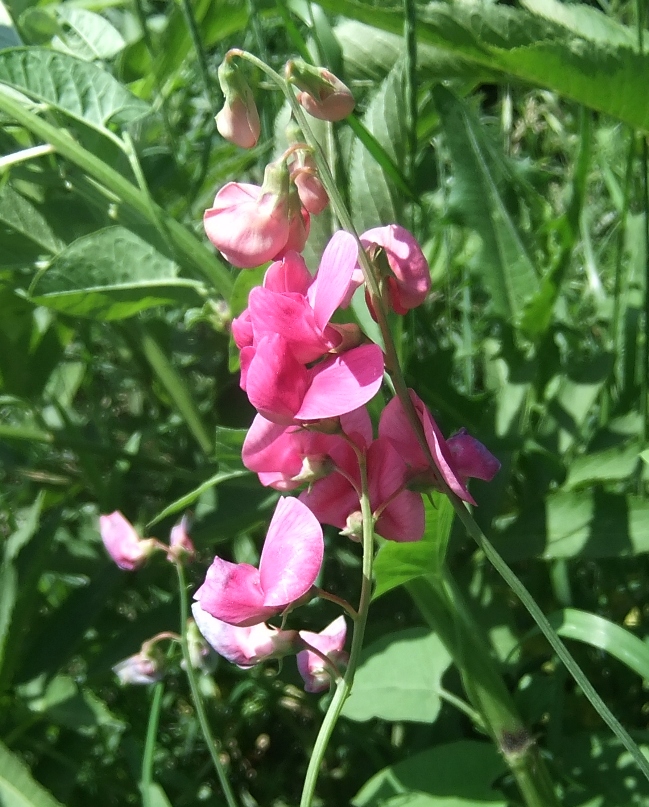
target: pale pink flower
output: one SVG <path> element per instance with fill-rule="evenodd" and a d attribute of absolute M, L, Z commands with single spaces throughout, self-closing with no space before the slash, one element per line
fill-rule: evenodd
<path fill-rule="evenodd" d="M 162 676 L 162 670 L 158 659 L 150 655 L 143 651 L 140 652 L 125 659 L 113 667 L 113 671 L 117 676 L 121 685 L 137 684 L 136 685 L 153 683 L 159 680 Z"/>
<path fill-rule="evenodd" d="M 224 106 L 215 118 L 218 131 L 225 139 L 243 148 L 251 148 L 257 143 L 260 133 L 260 122 L 253 94 L 241 71 L 233 60 L 226 57 L 219 67 L 218 76 L 220 85 L 225 97 Z"/>
<path fill-rule="evenodd" d="M 344 617 L 340 616 L 319 633 L 307 631 L 299 631 L 300 638 L 318 650 L 326 656 L 339 668 L 347 663 L 349 656 L 344 650 L 344 646 L 346 638 L 346 623 Z M 316 693 L 326 690 L 330 686 L 331 676 L 326 672 L 327 667 L 324 660 L 310 650 L 304 649 L 297 654 L 297 660 L 298 670 L 305 683 L 305 692 Z"/>
<path fill-rule="evenodd" d="M 307 594 L 313 585 L 322 565 L 324 546 L 322 529 L 314 515 L 298 499 L 282 498 L 278 503 L 270 524 L 260 559 L 259 569 L 245 563 L 235 564 L 216 557 L 208 570 L 205 581 L 195 595 L 203 610 L 218 619 L 239 627 L 255 625 L 281 612 Z"/>
<path fill-rule="evenodd" d="M 129 571 L 135 570 L 141 566 L 149 555 L 154 551 L 156 543 L 154 539 L 142 539 L 132 525 L 118 510 L 111 514 L 99 516 L 99 527 L 102 540 L 110 556 L 119 568 Z"/>
<path fill-rule="evenodd" d="M 192 557 L 195 553 L 195 548 L 188 534 L 188 520 L 185 515 L 179 523 L 172 528 L 170 535 L 170 547 L 167 558 L 171 560 Z"/>
<path fill-rule="evenodd" d="M 202 609 L 198 601 L 192 604 L 192 612 L 199 631 L 212 648 L 222 657 L 242 668 L 249 668 L 265 660 L 282 657 L 295 652 L 299 645 L 297 632 L 293 630 L 283 630 L 261 623 L 246 627 L 237 627 L 217 619 Z"/>
<path fill-rule="evenodd" d="M 297 96 L 298 101 L 310 115 L 319 119 L 330 121 L 338 121 L 348 116 L 353 111 L 355 103 L 352 93 L 346 85 L 326 68 L 312 66 L 300 60 L 295 60 L 287 64 L 287 78 L 301 90 Z"/>
<path fill-rule="evenodd" d="M 436 467 L 432 468 L 416 437 L 399 398 L 393 398 L 382 412 L 379 427 L 379 435 L 389 439 L 410 468 L 411 484 L 416 484 L 421 490 L 424 486 L 441 488 L 440 477 L 461 500 L 476 504 L 466 487 L 466 480 L 471 477 L 490 481 L 500 468 L 500 463 L 487 449 L 464 431 L 446 441 L 428 409 L 413 390 L 409 390 L 411 400 L 422 425 L 427 445 Z"/>
<path fill-rule="evenodd" d="M 361 243 L 368 250 L 373 244 L 383 248 L 391 273 L 387 278 L 388 295 L 391 307 L 396 313 L 402 315 L 424 302 L 430 290 L 431 282 L 429 265 L 417 241 L 409 231 L 397 224 L 392 224 L 387 226 L 368 230 L 360 236 Z"/>
<path fill-rule="evenodd" d="M 291 177 L 297 188 L 301 202 L 308 212 L 314 215 L 318 215 L 325 209 L 329 202 L 329 197 L 317 174 L 317 166 L 312 155 L 308 152 L 300 151 L 297 156 L 296 162 L 291 168 Z"/>

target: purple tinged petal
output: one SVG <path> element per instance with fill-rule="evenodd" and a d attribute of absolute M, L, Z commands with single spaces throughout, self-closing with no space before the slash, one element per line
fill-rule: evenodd
<path fill-rule="evenodd" d="M 457 434 L 448 439 L 447 444 L 453 458 L 454 465 L 458 474 L 464 478 L 477 478 L 487 481 L 491 481 L 500 468 L 500 462 L 484 445 L 470 435 L 465 429 L 461 429 Z"/>
<path fill-rule="evenodd" d="M 323 561 L 324 545 L 322 529 L 317 519 L 305 504 L 294 498 L 281 498 L 278 503 L 269 527 L 261 557 L 259 571 L 265 606 L 283 607 L 299 599 L 309 591 L 318 575 Z"/>
<path fill-rule="evenodd" d="M 358 246 L 355 239 L 351 234 L 344 231 L 337 231 L 329 241 L 324 251 L 316 278 L 308 293 L 308 298 L 314 310 L 316 324 L 322 330 L 326 326 L 334 312 L 345 298 L 358 260 Z"/>

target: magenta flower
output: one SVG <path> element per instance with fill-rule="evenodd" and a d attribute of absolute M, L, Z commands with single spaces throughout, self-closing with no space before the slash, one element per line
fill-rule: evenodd
<path fill-rule="evenodd" d="M 199 603 L 195 602 L 192 606 L 193 615 L 199 631 L 214 650 L 224 658 L 242 668 L 249 668 L 265 660 L 282 657 L 296 651 L 298 644 L 298 633 L 292 630 L 283 630 L 261 623 L 246 627 L 237 627 L 217 619 L 202 609 Z"/>
<path fill-rule="evenodd" d="M 376 533 L 388 539 L 402 542 L 419 540 L 423 534 L 425 523 L 425 515 L 421 495 L 406 488 L 409 471 L 405 463 L 389 440 L 380 438 L 371 443 L 367 451 L 367 468 L 370 503 L 374 514 L 378 515 L 374 528 Z M 344 444 L 331 452 L 332 463 L 343 473 L 332 472 L 326 477 L 315 482 L 308 491 L 301 493 L 300 498 L 313 512 L 320 522 L 335 526 L 352 536 L 356 535 L 356 525 L 360 524 L 360 473 L 356 456 L 350 445 Z"/>
<path fill-rule="evenodd" d="M 346 640 L 346 623 L 344 617 L 340 616 L 319 633 L 304 631 L 299 631 L 300 638 L 324 654 L 338 667 L 345 665 L 349 657 L 343 648 Z M 298 670 L 305 683 L 305 691 L 312 693 L 320 692 L 326 690 L 329 686 L 331 679 L 326 670 L 326 665 L 323 659 L 311 651 L 304 649 L 297 654 L 297 660 Z"/>
<path fill-rule="evenodd" d="M 394 224 L 369 230 L 359 237 L 366 250 L 375 245 L 383 248 L 391 273 L 387 278 L 387 286 L 390 305 L 396 313 L 401 315 L 423 303 L 430 290 L 431 282 L 429 265 L 418 243 L 412 234 L 400 225 Z"/>
<path fill-rule="evenodd" d="M 308 593 L 316 579 L 322 565 L 324 546 L 322 530 L 316 518 L 304 504 L 294 498 L 280 498 L 270 524 L 261 556 L 259 570 L 246 563 L 235 564 L 216 557 L 208 570 L 205 581 L 195 595 L 202 609 L 217 619 L 239 627 L 251 626 L 264 621 L 281 612 Z"/>
<path fill-rule="evenodd" d="M 476 504 L 466 487 L 466 480 L 471 477 L 490 481 L 501 467 L 499 461 L 480 443 L 463 430 L 446 441 L 428 409 L 413 390 L 409 390 L 411 399 L 422 425 L 428 447 L 436 466 L 432 468 L 414 433 L 400 400 L 394 397 L 382 412 L 379 427 L 379 435 L 389 439 L 410 468 L 411 483 L 416 483 L 420 488 L 424 486 L 440 488 L 439 478 L 443 479 L 447 486 L 460 498 L 472 504 Z"/>
<path fill-rule="evenodd" d="M 342 445 L 346 445 L 344 438 L 337 432 L 328 434 L 293 425 L 287 426 L 276 424 L 257 414 L 245 439 L 242 452 L 243 463 L 248 469 L 257 473 L 262 484 L 283 491 L 294 489 L 305 483 L 310 484 L 329 473 L 334 465 L 329 455 Z M 340 417 L 340 429 L 362 449 L 372 440 L 372 426 L 367 410 L 363 407 Z"/>
<path fill-rule="evenodd" d="M 122 570 L 133 571 L 140 567 L 146 559 L 156 548 L 156 543 L 154 539 L 142 539 L 131 524 L 118 510 L 111 514 L 99 516 L 99 527 L 102 540 L 111 558 Z"/>

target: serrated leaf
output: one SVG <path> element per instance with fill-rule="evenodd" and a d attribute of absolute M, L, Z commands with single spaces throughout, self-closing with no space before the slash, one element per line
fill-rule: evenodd
<path fill-rule="evenodd" d="M 135 96 L 107 72 L 98 66 L 66 54 L 42 48 L 31 47 L 27 48 L 11 48 L 0 52 L 0 82 L 34 99 L 51 105 L 60 111 L 100 131 L 105 131 L 108 123 L 126 124 L 147 114 L 150 110 L 149 105 Z"/>
<path fill-rule="evenodd" d="M 87 61 L 113 58 L 125 47 L 126 43 L 119 31 L 107 20 L 98 14 L 83 8 L 71 7 L 63 4 L 56 6 L 54 10 L 61 24 L 59 35 L 52 40 L 52 47 Z"/>
<path fill-rule="evenodd" d="M 390 222 L 399 221 L 402 202 L 401 196 L 396 193 L 394 184 L 381 166 L 359 141 L 353 140 L 350 163 L 350 202 L 355 226 L 359 232 Z M 404 85 L 403 70 L 400 64 L 393 68 L 374 96 L 362 118 L 362 123 L 401 170 L 406 135 L 405 126 Z"/>
<path fill-rule="evenodd" d="M 0 741 L 0 801 L 4 807 L 63 807 L 60 803 L 44 788 L 33 778 L 29 769 L 21 759 L 11 751 Z"/>
<path fill-rule="evenodd" d="M 49 252 L 54 253 L 59 251 L 64 245 L 62 241 L 53 232 L 45 218 L 35 205 L 15 190 L 8 182 L 0 190 L 0 223 L 29 239 Z"/>
<path fill-rule="evenodd" d="M 461 740 L 425 750 L 378 772 L 366 783 L 352 801 L 353 807 L 381 807 L 403 803 L 413 807 L 476 807 L 507 807 L 508 801 L 491 785 L 506 769 L 505 761 L 493 744 L 471 740 Z M 398 797 L 405 799 L 409 796 L 414 800 L 397 801 Z"/>
<path fill-rule="evenodd" d="M 450 203 L 459 213 L 463 221 L 480 235 L 483 247 L 479 261 L 480 278 L 491 297 L 495 314 L 511 322 L 519 322 L 525 304 L 539 289 L 539 281 L 514 219 L 514 210 L 510 209 L 511 177 L 504 155 L 498 153 L 474 114 L 466 104 L 442 87 L 435 87 L 433 95 L 454 167 L 454 180 Z"/>
<path fill-rule="evenodd" d="M 437 635 L 424 628 L 414 628 L 386 635 L 365 649 L 354 682 L 352 693 L 344 705 L 343 714 L 352 720 L 365 721 L 375 717 L 393 721 L 434 722 L 441 707 L 439 692 L 442 676 L 451 663 L 450 655 Z"/>
<path fill-rule="evenodd" d="M 533 85 L 549 89 L 586 106 L 618 118 L 636 129 L 649 130 L 649 105 L 639 102 L 646 94 L 646 77 L 649 72 L 649 53 L 641 54 L 630 48 L 617 46 L 612 42 L 598 43 L 574 34 L 559 23 L 544 19 L 527 11 L 499 4 L 483 4 L 478 8 L 471 4 L 431 2 L 418 8 L 417 35 L 420 42 L 427 43 L 488 68 L 501 71 Z M 322 0 L 320 5 L 342 15 L 398 34 L 402 33 L 403 24 L 401 7 L 389 7 L 353 0 Z"/>
<path fill-rule="evenodd" d="M 48 269 L 37 281 L 31 291 L 31 301 L 72 315 L 104 320 L 124 319 L 151 307 L 184 301 L 196 304 L 201 301 L 202 285 L 195 281 L 177 277 L 178 266 L 129 230 L 117 226 L 108 228 L 78 239 L 57 255 Z"/>

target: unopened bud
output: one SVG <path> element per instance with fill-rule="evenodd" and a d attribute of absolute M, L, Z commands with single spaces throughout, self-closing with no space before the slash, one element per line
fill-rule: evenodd
<path fill-rule="evenodd" d="M 260 121 L 253 94 L 240 69 L 232 60 L 226 58 L 219 67 L 218 72 L 219 82 L 225 97 L 225 104 L 215 119 L 218 131 L 225 139 L 243 148 L 251 148 L 256 145 L 260 134 Z"/>
<path fill-rule="evenodd" d="M 360 543 L 362 541 L 363 529 L 363 519 L 361 511 L 355 511 L 348 515 L 345 528 L 341 530 L 340 534 L 348 537 L 352 540 Z"/>
<path fill-rule="evenodd" d="M 193 557 L 195 550 L 194 546 L 187 532 L 189 524 L 188 516 L 184 516 L 179 524 L 175 525 L 172 529 L 170 535 L 170 548 L 167 556 L 169 560 L 175 561 Z"/>
<path fill-rule="evenodd" d="M 310 153 L 298 152 L 296 167 L 292 169 L 291 176 L 297 188 L 301 202 L 308 212 L 314 215 L 320 214 L 327 206 L 329 198 L 325 189 L 317 175 L 317 167 L 314 159 Z"/>
<path fill-rule="evenodd" d="M 162 676 L 162 671 L 159 657 L 150 651 L 141 650 L 140 652 L 123 660 L 112 668 L 122 685 L 135 684 L 147 684 L 157 682 Z"/>
<path fill-rule="evenodd" d="M 301 60 L 296 60 L 288 63 L 286 67 L 286 76 L 288 81 L 296 85 L 301 91 L 297 97 L 299 102 L 309 114 L 319 119 L 330 121 L 339 121 L 346 117 L 353 111 L 355 103 L 352 93 L 346 85 L 327 69 L 320 67 L 314 67 Z"/>

